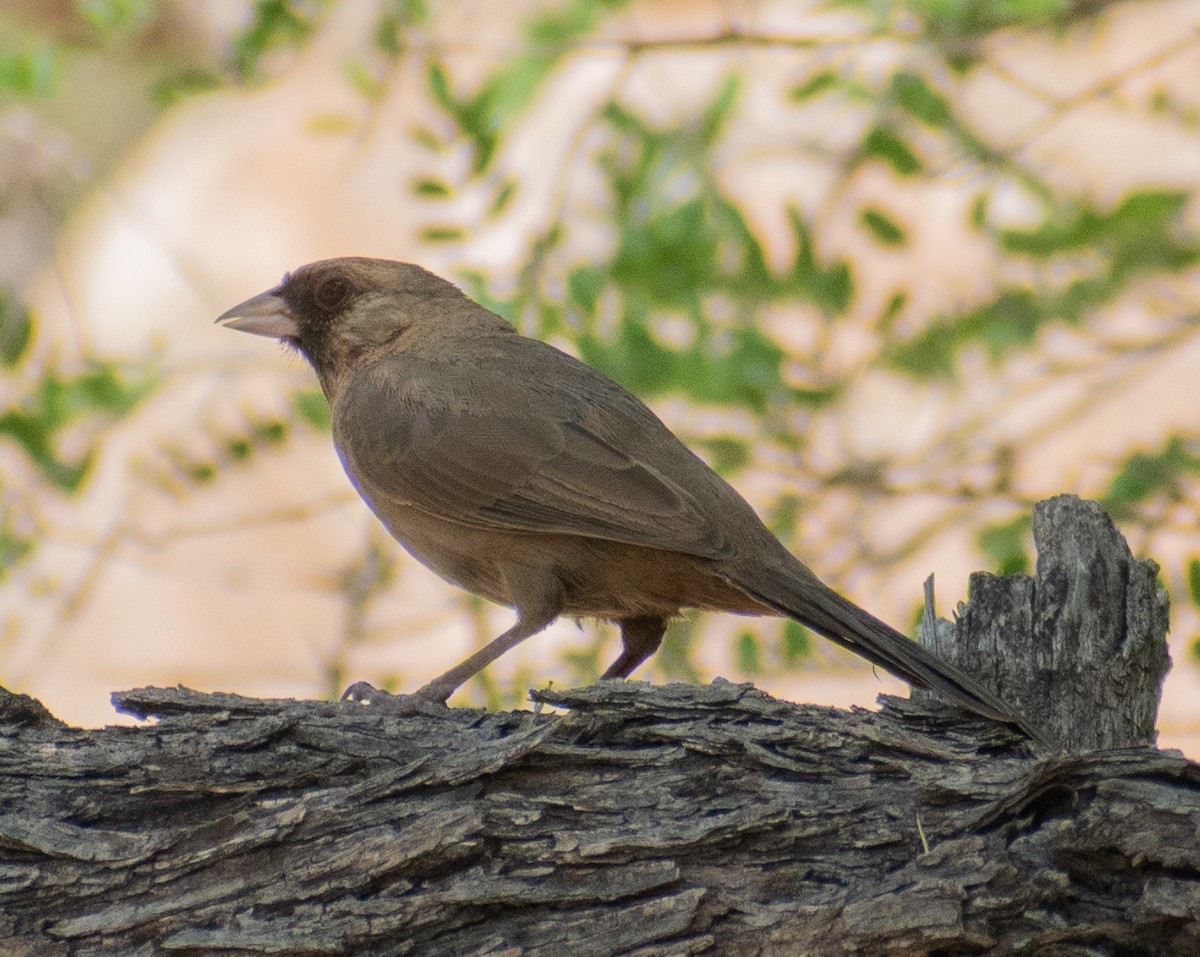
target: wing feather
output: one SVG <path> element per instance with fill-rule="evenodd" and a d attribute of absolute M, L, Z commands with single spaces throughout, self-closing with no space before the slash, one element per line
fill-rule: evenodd
<path fill-rule="evenodd" d="M 728 550 L 720 529 L 706 515 L 693 496 L 645 460 L 617 445 L 615 437 L 653 424 L 663 433 L 657 448 L 692 456 L 659 421 L 631 396 L 623 395 L 632 405 L 588 402 L 560 391 L 551 395 L 537 379 L 524 383 L 483 370 L 398 356 L 378 362 L 367 374 L 360 374 L 334 405 L 335 437 L 350 476 L 377 512 L 384 503 L 379 498 L 406 503 L 441 518 L 473 527 L 582 535 L 715 558 Z"/>

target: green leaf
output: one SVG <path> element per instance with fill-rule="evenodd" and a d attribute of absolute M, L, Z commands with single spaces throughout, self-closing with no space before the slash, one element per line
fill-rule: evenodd
<path fill-rule="evenodd" d="M 424 242 L 433 243 L 448 243 L 462 241 L 465 237 L 465 232 L 461 227 L 443 226 L 425 228 L 420 231 L 420 237 Z"/>
<path fill-rule="evenodd" d="M 922 164 L 910 147 L 897 133 L 884 127 L 875 127 L 866 136 L 860 149 L 861 153 L 864 157 L 876 157 L 887 163 L 898 175 L 906 177 L 914 175 L 921 171 Z"/>
<path fill-rule="evenodd" d="M 3 287 L 0 291 L 0 364 L 10 369 L 15 367 L 25 354 L 32 337 L 32 321 L 30 313 L 18 300 L 10 289 Z"/>
<path fill-rule="evenodd" d="M 256 0 L 253 21 L 234 41 L 234 60 L 239 76 L 248 80 L 257 77 L 263 56 L 272 51 L 289 47 L 299 47 L 314 33 L 319 16 L 326 3 L 321 2 L 306 4 L 295 3 L 291 0 Z"/>
<path fill-rule="evenodd" d="M 738 74 L 730 74 L 723 82 L 717 94 L 702 115 L 700 126 L 700 136 L 702 147 L 706 149 L 711 148 L 723 131 L 736 103 L 740 89 L 740 80 Z"/>
<path fill-rule="evenodd" d="M 252 426 L 251 435 L 252 441 L 257 445 L 277 445 L 282 443 L 288 438 L 288 424 L 279 420 L 270 420 L 256 423 Z"/>
<path fill-rule="evenodd" d="M 706 459 L 715 472 L 723 476 L 727 476 L 744 469 L 750 460 L 750 448 L 747 440 L 724 437 L 701 439 L 693 443 L 700 446 L 707 452 Z"/>
<path fill-rule="evenodd" d="M 826 70 L 816 74 L 800 85 L 792 89 L 789 93 L 789 98 L 794 102 L 800 102 L 817 97 L 837 86 L 839 78 L 837 73 L 831 70 Z"/>
<path fill-rule="evenodd" d="M 689 610 L 668 629 L 659 650 L 653 659 L 666 677 L 695 683 L 699 680 L 699 673 L 692 661 L 700 618 L 699 614 L 693 610 Z"/>
<path fill-rule="evenodd" d="M 12 528 L 0 526 L 0 584 L 6 579 L 13 568 L 30 557 L 35 547 L 35 541 L 17 534 Z"/>
<path fill-rule="evenodd" d="M 907 342 L 893 346 L 885 354 L 884 359 L 898 371 L 921 378 L 933 377 L 951 379 L 955 376 L 957 354 L 965 345 L 978 344 L 985 346 L 992 361 L 998 360 L 1014 348 L 1030 343 L 1042 327 L 1054 317 L 1054 301 L 1036 298 L 1029 290 L 1010 290 L 1001 293 L 995 300 L 960 316 L 936 320 L 923 332 Z"/>
<path fill-rule="evenodd" d="M 589 315 L 594 313 L 606 279 L 606 271 L 594 266 L 578 266 L 567 276 L 568 298 Z"/>
<path fill-rule="evenodd" d="M 331 415 L 328 404 L 323 394 L 317 390 L 309 390 L 295 393 L 292 398 L 293 407 L 302 420 L 315 430 L 323 432 L 328 431 L 331 426 Z"/>
<path fill-rule="evenodd" d="M 902 228 L 876 207 L 863 210 L 860 216 L 860 221 L 876 240 L 886 246 L 900 246 L 906 243 L 906 235 Z"/>
<path fill-rule="evenodd" d="M 41 45 L 20 51 L 0 50 L 0 94 L 5 93 L 19 97 L 49 98 L 55 94 L 58 80 L 62 71 L 61 55 L 56 49 L 48 45 Z"/>
<path fill-rule="evenodd" d="M 969 218 L 969 222 L 974 229 L 981 232 L 985 230 L 987 224 L 988 198 L 986 194 L 981 192 L 977 195 L 972 203 Z"/>
<path fill-rule="evenodd" d="M 901 290 L 893 294 L 881 313 L 877 321 L 877 325 L 881 332 L 888 333 L 892 330 L 896 317 L 902 312 L 908 302 L 908 293 Z"/>
<path fill-rule="evenodd" d="M 775 503 L 766 522 L 769 529 L 780 539 L 785 541 L 791 538 L 798 524 L 801 504 L 799 499 L 795 494 L 785 492 Z"/>
<path fill-rule="evenodd" d="M 95 456 L 95 447 L 88 448 L 70 462 L 62 460 L 56 452 L 59 434 L 66 428 L 81 420 L 98 416 L 113 418 L 125 414 L 153 389 L 158 380 L 148 373 L 133 381 L 127 381 L 115 367 L 94 363 L 88 371 L 68 380 L 51 371 L 43 375 L 34 391 L 0 417 L 0 435 L 6 435 L 23 449 L 32 462 L 52 484 L 62 491 L 72 493 L 78 490 L 88 473 Z"/>
<path fill-rule="evenodd" d="M 811 639 L 807 628 L 794 620 L 786 619 L 781 630 L 781 645 L 782 657 L 786 665 L 793 666 L 810 656 L 812 648 Z"/>
<path fill-rule="evenodd" d="M 853 295 L 853 281 L 849 263 L 845 260 L 838 260 L 825 267 L 816 260 L 815 248 L 810 227 L 795 207 L 789 207 L 788 214 L 796 245 L 796 253 L 790 270 L 783 287 L 817 306 L 830 315 L 838 315 L 846 310 Z"/>
<path fill-rule="evenodd" d="M 488 210 L 490 216 L 498 216 L 504 211 L 517 191 L 519 182 L 513 178 L 508 178 L 498 188 Z"/>
<path fill-rule="evenodd" d="M 380 15 L 376 23 L 373 40 L 375 48 L 391 59 L 398 57 L 404 48 L 403 35 L 407 30 L 425 25 L 428 21 L 429 13 L 426 0 L 383 0 Z"/>
<path fill-rule="evenodd" d="M 93 460 L 93 455 L 90 451 L 73 462 L 66 462 L 59 459 L 55 452 L 53 440 L 56 427 L 62 424 L 37 411 L 32 413 L 14 410 L 0 415 L 0 435 L 6 435 L 24 450 L 29 459 L 45 478 L 61 491 L 71 493 L 77 491 L 90 470 Z"/>
<path fill-rule="evenodd" d="M 80 17 L 90 24 L 106 37 L 121 33 L 128 33 L 148 22 L 157 11 L 157 3 L 152 0 L 77 0 L 77 7 Z"/>
<path fill-rule="evenodd" d="M 186 471 L 188 479 L 195 484 L 202 485 L 213 482 L 216 478 L 218 474 L 218 470 L 214 464 L 207 462 L 192 462 L 188 464 Z"/>
<path fill-rule="evenodd" d="M 1190 598 L 1193 604 L 1200 608 L 1200 559 L 1194 558 L 1188 562 L 1187 569 L 1187 577 L 1189 593 Z"/>
<path fill-rule="evenodd" d="M 738 669 L 746 676 L 753 677 L 761 674 L 763 669 L 762 662 L 762 653 L 759 639 L 753 632 L 743 631 L 737 637 L 735 647 L 735 653 Z"/>
<path fill-rule="evenodd" d="M 218 73 L 204 68 L 192 67 L 170 72 L 156 83 L 151 92 L 152 101 L 157 105 L 164 108 L 172 106 L 185 99 L 220 88 L 224 85 L 224 81 Z"/>
<path fill-rule="evenodd" d="M 1200 473 L 1200 445 L 1195 441 L 1188 442 L 1179 436 L 1174 436 L 1156 453 L 1135 452 L 1128 457 L 1120 471 L 1114 476 L 1101 503 L 1115 518 L 1130 514 L 1136 506 L 1160 494 L 1175 498 L 1182 494 L 1180 486 L 1183 478 Z"/>
<path fill-rule="evenodd" d="M 541 14 L 530 22 L 526 30 L 526 35 L 531 43 L 553 46 L 565 49 L 591 32 L 600 19 L 628 5 L 629 0 L 569 0 L 552 11 Z"/>
<path fill-rule="evenodd" d="M 452 188 L 442 180 L 427 178 L 416 181 L 413 185 L 413 191 L 417 196 L 428 197 L 445 198 L 452 195 Z"/>
<path fill-rule="evenodd" d="M 448 78 L 444 69 L 439 63 L 435 62 L 430 64 L 428 71 L 428 82 L 430 91 L 436 103 L 451 114 L 456 114 L 459 107 L 458 102 L 451 92 Z"/>
<path fill-rule="evenodd" d="M 1030 571 L 1029 548 L 1031 544 L 1032 524 L 1030 515 L 1021 515 L 1009 521 L 985 526 L 978 534 L 978 545 L 995 573 L 1001 575 L 1026 574 Z"/>
<path fill-rule="evenodd" d="M 376 103 L 382 100 L 386 93 L 387 89 L 386 85 L 380 74 L 370 65 L 357 58 L 349 58 L 342 63 L 343 74 L 358 94 L 365 100 L 372 103 Z"/>
<path fill-rule="evenodd" d="M 931 87 L 925 79 L 918 74 L 907 72 L 899 72 L 892 77 L 891 94 L 895 102 L 910 115 L 922 123 L 935 128 L 946 128 L 954 116 L 948 101 Z"/>

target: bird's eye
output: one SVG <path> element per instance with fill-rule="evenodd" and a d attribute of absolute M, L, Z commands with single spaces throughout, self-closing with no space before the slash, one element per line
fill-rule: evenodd
<path fill-rule="evenodd" d="M 346 280 L 339 277 L 331 277 L 318 284 L 313 293 L 315 303 L 320 310 L 329 313 L 334 312 L 341 308 L 349 297 L 351 290 L 350 284 Z"/>

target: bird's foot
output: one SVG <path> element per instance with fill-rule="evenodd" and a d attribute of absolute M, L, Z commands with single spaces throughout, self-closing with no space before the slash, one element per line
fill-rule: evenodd
<path fill-rule="evenodd" d="M 351 701 L 357 704 L 404 715 L 433 714 L 441 713 L 445 708 L 445 701 L 453 689 L 439 696 L 439 690 L 432 683 L 411 694 L 393 694 L 376 688 L 367 682 L 359 681 L 350 685 L 341 696 L 341 701 Z"/>

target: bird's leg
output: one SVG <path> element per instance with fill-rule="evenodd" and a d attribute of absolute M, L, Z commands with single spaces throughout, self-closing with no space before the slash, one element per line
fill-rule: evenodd
<path fill-rule="evenodd" d="M 622 620 L 620 624 L 623 649 L 618 657 L 603 674 L 603 678 L 626 677 L 657 650 L 661 643 L 667 626 L 667 618 L 660 616 L 647 615 Z"/>
<path fill-rule="evenodd" d="M 462 662 L 428 683 L 417 691 L 417 695 L 432 701 L 445 702 L 454 691 L 488 665 L 526 639 L 547 627 L 558 615 L 561 609 L 561 596 L 556 586 L 553 590 L 539 589 L 531 600 L 520 602 L 517 606 L 518 620 L 513 626 Z"/>

